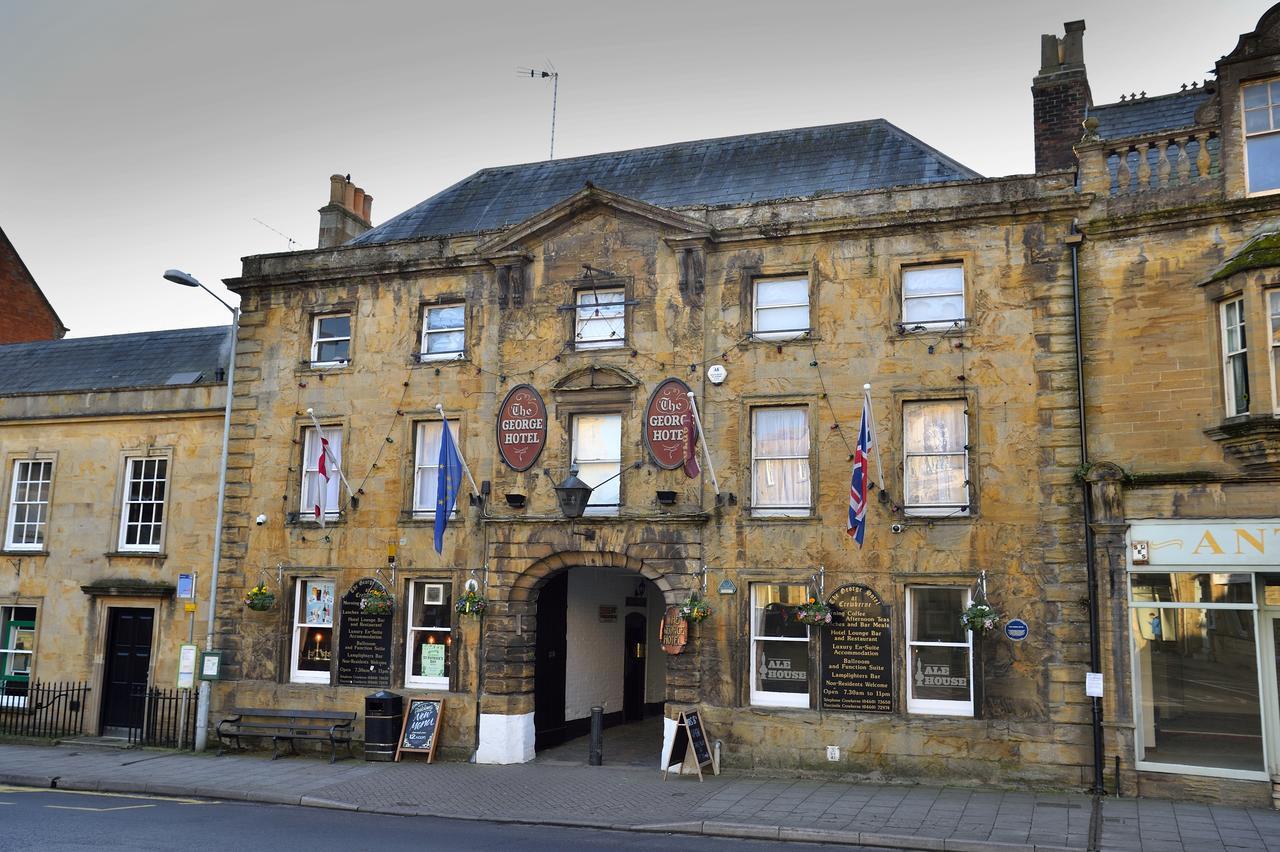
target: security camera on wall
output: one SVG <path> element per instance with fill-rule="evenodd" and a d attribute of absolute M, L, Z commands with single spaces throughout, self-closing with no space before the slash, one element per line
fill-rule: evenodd
<path fill-rule="evenodd" d="M 267 514 L 259 514 L 255 520 L 256 525 L 261 526 L 265 525 L 267 521 Z"/>

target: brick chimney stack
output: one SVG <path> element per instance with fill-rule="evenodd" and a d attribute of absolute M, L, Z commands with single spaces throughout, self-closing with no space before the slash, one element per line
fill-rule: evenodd
<path fill-rule="evenodd" d="M 319 210 L 320 215 L 319 248 L 329 248 L 341 245 L 371 229 L 371 214 L 372 196 L 352 183 L 349 175 L 331 175 L 330 202 Z"/>
<path fill-rule="evenodd" d="M 1041 68 L 1032 85 L 1035 157 L 1036 173 L 1076 167 L 1073 147 L 1080 139 L 1083 132 L 1081 124 L 1092 104 L 1083 53 L 1084 20 L 1064 23 L 1065 34 L 1062 39 L 1050 34 L 1041 35 Z"/>

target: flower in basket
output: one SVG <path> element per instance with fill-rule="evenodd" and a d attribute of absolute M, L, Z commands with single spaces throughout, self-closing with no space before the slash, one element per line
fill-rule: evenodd
<path fill-rule="evenodd" d="M 250 609 L 256 611 L 265 611 L 269 610 L 274 606 L 276 598 L 275 594 L 266 588 L 265 583 L 261 583 L 249 589 L 245 596 L 244 601 L 245 605 Z"/>
<path fill-rule="evenodd" d="M 487 601 L 477 590 L 468 590 L 458 599 L 455 605 L 455 610 L 461 614 L 467 614 L 478 617 L 484 612 L 487 606 Z"/>
<path fill-rule="evenodd" d="M 710 606 L 706 600 L 696 593 L 692 593 L 687 600 L 680 605 L 680 616 L 688 622 L 695 623 L 700 622 L 709 616 L 711 612 Z"/>
<path fill-rule="evenodd" d="M 384 590 L 379 588 L 373 588 L 360 599 L 360 610 L 362 614 L 381 615 L 390 614 L 394 608 L 394 597 Z"/>
<path fill-rule="evenodd" d="M 832 623 L 832 610 L 829 605 L 811 596 L 807 602 L 793 610 L 793 614 L 796 620 L 809 626 L 821 626 Z"/>
<path fill-rule="evenodd" d="M 976 599 L 961 613 L 961 622 L 965 628 L 979 635 L 995 628 L 1000 623 L 1000 617 L 993 607 L 986 601 L 982 599 Z"/>

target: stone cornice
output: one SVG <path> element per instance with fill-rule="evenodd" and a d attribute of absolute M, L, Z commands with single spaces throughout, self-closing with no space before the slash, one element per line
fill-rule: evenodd
<path fill-rule="evenodd" d="M 1090 238 L 1120 237 L 1188 226 L 1224 222 L 1234 217 L 1253 214 L 1274 216 L 1279 205 L 1273 195 L 1251 198 L 1244 198 L 1115 217 L 1103 217 L 1083 222 L 1080 229 Z"/>

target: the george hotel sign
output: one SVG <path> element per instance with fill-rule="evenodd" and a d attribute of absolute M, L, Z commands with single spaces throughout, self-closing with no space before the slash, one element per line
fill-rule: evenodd
<path fill-rule="evenodd" d="M 1150 567 L 1214 568 L 1219 567 L 1271 569 L 1280 571 L 1280 518 L 1211 521 L 1179 520 L 1140 520 L 1130 522 L 1128 563 L 1133 570 L 1144 570 Z"/>
<path fill-rule="evenodd" d="M 496 433 L 497 444 L 502 460 L 516 472 L 526 471 L 533 465 L 546 443 L 547 431 L 547 409 L 538 391 L 529 385 L 523 384 L 512 389 L 507 395 L 499 408 Z"/>

